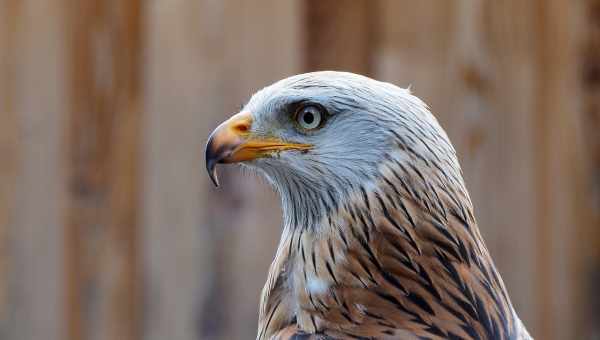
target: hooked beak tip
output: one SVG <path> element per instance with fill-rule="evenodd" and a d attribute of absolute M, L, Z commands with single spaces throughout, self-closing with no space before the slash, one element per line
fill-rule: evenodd
<path fill-rule="evenodd" d="M 216 168 L 216 163 L 211 163 L 213 164 L 208 164 L 207 167 L 209 177 L 216 188 L 220 187 L 219 186 L 219 183 Z"/>
<path fill-rule="evenodd" d="M 205 154 L 206 160 L 205 158 L 207 172 L 210 179 L 215 187 L 219 187 L 219 185 L 216 166 L 218 162 L 218 158 L 216 156 L 212 146 L 212 141 L 210 139 L 206 149 Z"/>
<path fill-rule="evenodd" d="M 205 154 L 206 167 L 209 177 L 214 185 L 218 188 L 219 184 L 216 167 L 217 163 L 228 163 L 238 161 L 231 157 L 236 147 L 243 142 L 242 136 L 249 130 L 252 122 L 252 115 L 248 112 L 240 112 L 218 126 L 210 135 L 206 145 Z"/>

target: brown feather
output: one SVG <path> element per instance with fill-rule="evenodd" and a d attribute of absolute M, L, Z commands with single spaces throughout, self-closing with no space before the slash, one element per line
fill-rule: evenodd
<path fill-rule="evenodd" d="M 409 167 L 402 171 L 388 163 L 375 190 L 355 193 L 347 204 L 335 212 L 331 219 L 334 223 L 317 232 L 285 230 L 262 297 L 258 339 L 390 338 L 467 339 L 515 339 L 516 326 L 508 295 L 483 242 L 474 219 L 470 200 L 462 182 L 452 179 L 459 174 L 443 174 L 425 166 L 419 171 Z M 312 290 L 310 280 L 316 280 L 327 288 L 322 291 Z"/>

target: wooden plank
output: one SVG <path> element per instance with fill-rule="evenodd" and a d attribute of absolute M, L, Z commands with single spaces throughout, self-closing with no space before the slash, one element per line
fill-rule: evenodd
<path fill-rule="evenodd" d="M 137 154 L 140 135 L 140 87 L 140 47 L 141 9 L 139 1 L 122 2 L 118 1 L 68 1 L 69 42 L 71 66 L 70 73 L 70 93 L 71 97 L 68 135 L 69 157 L 69 204 L 67 214 L 66 244 L 68 335 L 70 339 L 134 339 L 139 337 L 139 307 L 137 246 L 138 176 L 139 171 Z"/>
<path fill-rule="evenodd" d="M 141 124 L 142 40 L 142 1 L 124 1 L 116 0 L 111 3 L 116 13 L 112 20 L 116 31 L 114 35 L 114 49 L 115 57 L 114 70 L 115 78 L 114 109 L 117 114 L 117 120 L 113 126 L 111 167 L 110 172 L 110 203 L 111 219 L 109 223 L 112 242 L 108 251 L 112 253 L 109 259 L 110 272 L 113 276 L 109 288 L 113 290 L 111 296 L 109 333 L 105 339 L 141 339 L 141 316 L 142 310 L 141 289 L 142 285 L 139 255 L 139 220 L 141 204 L 141 169 L 140 165 L 141 131 Z"/>
<path fill-rule="evenodd" d="M 536 155 L 538 174 L 536 185 L 538 196 L 538 265 L 540 272 L 540 282 L 545 282 L 538 289 L 539 313 L 544 322 L 539 327 L 537 337 L 548 339 L 560 339 L 579 338 L 583 331 L 575 327 L 581 316 L 581 305 L 590 300 L 579 292 L 583 287 L 582 257 L 589 242 L 579 236 L 595 226 L 589 225 L 589 209 L 586 205 L 585 191 L 584 163 L 580 126 L 582 115 L 577 112 L 580 91 L 577 76 L 580 71 L 579 44 L 574 38 L 582 21 L 581 12 L 565 1 L 554 0 L 536 2 L 537 64 L 536 119 L 538 126 L 535 135 L 537 148 Z"/>
<path fill-rule="evenodd" d="M 376 41 L 376 22 L 375 16 L 376 8 L 373 1 L 363 0 L 310 0 L 305 2 L 303 14 L 304 40 L 304 46 L 305 69 L 309 71 L 326 70 L 332 69 L 369 75 L 372 70 L 372 49 Z"/>
<path fill-rule="evenodd" d="M 229 245 L 234 245 L 230 250 L 231 255 L 229 262 L 219 263 L 231 269 L 222 276 L 229 284 L 229 290 L 221 290 L 230 299 L 225 307 L 228 312 L 221 338 L 240 339 L 256 336 L 259 294 L 266 280 L 268 267 L 274 255 L 281 232 L 281 213 L 279 199 L 264 182 L 254 176 L 243 175 L 235 168 L 230 177 L 231 181 L 223 186 L 220 192 L 206 191 L 209 200 L 217 194 L 227 194 L 228 205 L 222 205 L 217 201 L 211 205 L 212 210 L 220 207 L 220 216 L 225 217 L 211 226 L 230 236 L 224 239 L 222 257 Z M 233 41 L 226 39 L 226 51 L 241 51 L 241 63 L 235 52 L 228 58 L 227 65 L 232 68 L 229 74 L 224 74 L 225 79 L 235 79 L 236 73 L 240 78 L 239 86 L 233 98 L 223 97 L 223 103 L 227 110 L 219 112 L 218 120 L 222 120 L 236 110 L 239 103 L 248 100 L 250 95 L 261 88 L 278 80 L 300 72 L 303 65 L 302 35 L 304 31 L 304 23 L 300 14 L 306 4 L 301 1 L 262 0 L 259 5 L 247 2 L 237 6 L 231 6 L 227 21 L 228 27 L 235 27 L 236 21 L 240 23 Z M 277 53 L 264 54 L 273 47 L 273 42 L 277 42 Z M 233 211 L 237 212 L 237 216 L 230 216 Z"/>
<path fill-rule="evenodd" d="M 470 107 L 480 112 L 481 141 L 472 130 L 465 139 L 469 151 L 474 151 L 477 165 L 470 168 L 470 178 L 475 179 L 474 201 L 482 203 L 480 224 L 484 234 L 490 242 L 490 250 L 502 275 L 517 313 L 531 333 L 535 335 L 540 322 L 535 292 L 544 282 L 538 280 L 535 248 L 538 244 L 535 226 L 537 221 L 535 186 L 536 175 L 534 134 L 536 130 L 535 103 L 535 57 L 533 19 L 536 10 L 529 2 L 510 1 L 506 2 L 481 2 L 481 11 L 470 19 L 480 25 L 475 26 L 477 38 L 466 52 L 461 52 L 461 46 L 456 47 L 462 58 L 459 66 L 463 83 L 468 92 L 478 97 L 483 105 L 478 108 Z M 469 58 L 469 53 L 480 49 L 484 51 L 476 61 Z M 461 4 L 464 10 L 470 2 L 466 1 Z"/>
<path fill-rule="evenodd" d="M 580 28 L 582 40 L 581 71 L 579 78 L 582 94 L 581 142 L 585 147 L 579 160 L 587 167 L 583 177 L 585 191 L 577 201 L 589 211 L 585 216 L 590 220 L 586 225 L 586 229 L 581 232 L 578 241 L 583 248 L 581 252 L 585 258 L 581 272 L 583 276 L 583 286 L 580 291 L 578 301 L 582 302 L 584 307 L 580 309 L 578 323 L 574 326 L 580 330 L 578 337 L 584 339 L 591 338 L 596 334 L 600 334 L 600 297 L 595 292 L 600 282 L 600 227 L 600 173 L 600 112 L 600 0 L 586 0 L 580 9 L 582 23 Z"/>
<path fill-rule="evenodd" d="M 64 179 L 63 156 L 61 149 L 65 106 L 63 73 L 65 68 L 63 42 L 64 31 L 62 24 L 64 17 L 59 1 L 22 1 L 5 3 L 12 7 L 6 13 L 9 17 L 12 51 L 7 51 L 10 60 L 9 93 L 12 113 L 6 112 L 2 117 L 13 117 L 12 138 L 18 145 L 14 183 L 13 203 L 8 232 L 8 302 L 10 313 L 6 330 L 8 339 L 63 339 L 62 286 L 63 237 L 61 219 L 65 201 L 63 190 Z"/>
<path fill-rule="evenodd" d="M 158 2 L 149 3 L 147 10 L 147 63 L 144 102 L 147 112 L 143 125 L 144 131 L 144 196 L 142 222 L 144 226 L 143 250 L 145 313 L 144 337 L 151 340 L 211 338 L 200 336 L 202 330 L 203 302 L 211 284 L 217 283 L 210 256 L 213 240 L 206 226 L 210 221 L 207 208 L 208 201 L 204 194 L 208 187 L 204 172 L 202 156 L 205 139 L 217 112 L 224 111 L 220 99 L 228 84 L 221 78 L 222 62 L 222 35 L 225 30 L 224 19 L 224 3 L 203 1 L 193 2 Z M 221 305 L 219 301 L 210 307 L 209 313 L 218 321 Z"/>
<path fill-rule="evenodd" d="M 412 85 L 413 92 L 428 103 L 448 133 L 458 152 L 467 185 L 471 194 L 481 231 L 509 290 L 518 313 L 529 328 L 535 328 L 535 245 L 535 225 L 534 156 L 532 132 L 535 128 L 533 113 L 534 75 L 532 71 L 535 53 L 529 48 L 533 41 L 531 18 L 534 10 L 527 2 L 512 1 L 504 2 L 464 1 L 452 2 L 422 1 L 417 4 L 409 1 L 381 1 L 379 6 L 381 15 L 381 32 L 380 45 L 376 47 L 375 66 L 377 76 L 400 85 Z M 412 12 L 399 20 L 396 13 Z"/>
<path fill-rule="evenodd" d="M 426 100 L 438 114 L 443 116 L 446 111 L 445 106 L 448 102 L 447 86 L 451 73 L 448 69 L 449 49 L 454 31 L 453 20 L 455 13 L 455 6 L 453 2 L 424 1 L 413 3 L 409 1 L 380 0 L 375 2 L 376 10 L 377 40 L 373 47 L 373 63 L 374 75 L 379 79 L 392 82 L 400 86 L 407 87 L 411 85 L 417 90 L 417 94 Z M 398 13 L 405 13 L 410 10 L 411 15 L 404 15 L 399 20 Z"/>
<path fill-rule="evenodd" d="M 259 296 L 280 232 L 280 212 L 276 197 L 255 179 L 241 177 L 236 170 L 220 169 L 222 188 L 213 190 L 204 170 L 202 155 L 206 139 L 213 128 L 228 116 L 236 112 L 249 95 L 261 87 L 296 72 L 301 68 L 299 1 L 268 1 L 257 2 L 155 2 L 149 7 L 147 108 L 145 156 L 145 185 L 144 222 L 147 232 L 144 243 L 144 259 L 147 282 L 147 326 L 145 333 L 151 339 L 175 338 L 180 339 L 241 339 L 255 336 Z"/>
<path fill-rule="evenodd" d="M 0 54 L 0 116 L 3 122 L 0 126 L 0 253 L 0 338 L 9 339 L 13 330 L 11 317 L 15 308 L 11 303 L 14 298 L 11 294 L 11 264 L 11 235 L 15 225 L 15 210 L 16 182 L 18 178 L 18 155 L 20 148 L 18 136 L 18 116 L 15 106 L 16 77 L 15 70 L 16 55 L 15 51 L 17 34 L 17 20 L 20 8 L 18 1 L 0 1 L 0 50 L 5 52 Z"/>

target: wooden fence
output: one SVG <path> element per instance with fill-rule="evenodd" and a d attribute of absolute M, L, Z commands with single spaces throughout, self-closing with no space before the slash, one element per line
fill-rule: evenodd
<path fill-rule="evenodd" d="M 225 170 L 220 191 L 212 188 L 204 172 L 202 152 L 208 133 L 254 91 L 274 81 L 299 72 L 322 69 L 350 70 L 408 87 L 428 102 L 457 147 L 485 240 L 503 276 L 520 316 L 537 339 L 592 339 L 600 333 L 600 47 L 600 0 L 419 1 L 395 0 L 184 1 L 180 0 L 0 0 L 0 339 L 94 340 L 123 339 L 249 339 L 255 336 L 258 296 L 279 237 L 280 210 L 276 196 L 258 180 Z"/>

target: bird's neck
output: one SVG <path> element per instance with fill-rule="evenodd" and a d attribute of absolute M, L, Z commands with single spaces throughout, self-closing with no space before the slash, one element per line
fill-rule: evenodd
<path fill-rule="evenodd" d="M 328 221 L 343 208 L 342 205 L 347 202 L 350 195 L 359 189 L 355 188 L 348 184 L 333 181 L 322 183 L 294 181 L 293 180 L 277 190 L 280 192 L 284 230 L 308 232 L 321 232 L 329 226 Z"/>
<path fill-rule="evenodd" d="M 477 227 L 471 203 L 459 172 L 442 174 L 429 167 L 401 166 L 395 161 L 381 166 L 380 176 L 374 185 L 350 188 L 343 197 L 331 197 L 340 200 L 337 204 L 329 203 L 319 188 L 306 187 L 299 198 L 293 197 L 284 203 L 285 224 L 280 245 L 263 292 L 261 307 L 261 321 L 263 327 L 276 329 L 272 322 L 289 323 L 292 319 L 304 330 L 315 331 L 319 328 L 305 309 L 332 308 L 315 306 L 311 297 L 330 292 L 333 287 L 355 286 L 367 289 L 379 285 L 390 285 L 398 289 L 407 289 L 398 299 L 401 303 L 411 307 L 415 301 L 403 301 L 413 293 L 406 288 L 413 274 L 426 278 L 432 300 L 425 305 L 431 308 L 465 309 L 458 312 L 466 319 L 473 318 L 479 313 L 491 313 L 486 316 L 500 327 L 497 331 L 507 335 L 514 331 L 518 322 L 502 281 L 492 261 Z M 306 214 L 312 211 L 323 211 L 324 215 L 312 220 Z M 278 321 L 267 321 L 274 308 L 278 309 Z M 384 263 L 386 256 L 398 257 L 398 263 Z M 400 271 L 403 275 L 397 278 L 390 278 L 389 274 Z M 423 313 L 422 307 L 413 313 Z"/>

